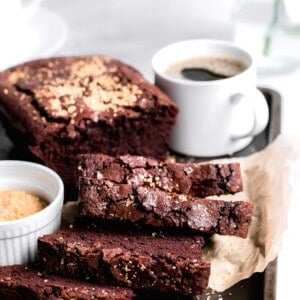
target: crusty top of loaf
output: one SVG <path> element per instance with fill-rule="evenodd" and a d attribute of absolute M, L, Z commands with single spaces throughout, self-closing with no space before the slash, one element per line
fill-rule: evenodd
<path fill-rule="evenodd" d="M 64 57 L 44 59 L 29 62 L 9 69 L 0 74 L 0 101 L 7 110 L 16 110 L 10 106 L 15 106 L 19 108 L 19 115 L 30 115 L 33 120 L 38 123 L 51 122 L 59 127 L 64 123 L 79 125 L 82 119 L 88 119 L 94 122 L 101 120 L 110 120 L 120 115 L 134 118 L 139 116 L 142 112 L 146 112 L 154 108 L 162 106 L 172 107 L 177 112 L 176 106 L 168 97 L 157 88 L 146 81 L 140 73 L 131 67 L 115 59 L 105 56 L 86 56 L 82 57 Z"/>

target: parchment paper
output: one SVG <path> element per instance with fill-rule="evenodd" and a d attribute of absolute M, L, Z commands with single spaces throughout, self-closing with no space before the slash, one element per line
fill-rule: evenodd
<path fill-rule="evenodd" d="M 300 201 L 299 195 L 295 195 L 291 182 L 300 182 L 300 178 L 291 178 L 292 175 L 295 176 L 296 172 L 291 172 L 292 167 L 300 168 L 300 137 L 285 136 L 281 135 L 271 144 L 263 150 L 247 157 L 241 158 L 233 158 L 225 161 L 238 161 L 241 165 L 243 179 L 244 191 L 237 194 L 219 198 L 230 200 L 249 200 L 255 202 L 255 210 L 254 215 L 247 239 L 234 237 L 215 235 L 212 236 L 210 246 L 206 247 L 205 252 L 205 258 L 211 262 L 211 274 L 209 282 L 209 286 L 213 289 L 219 291 L 223 291 L 241 280 L 249 277 L 255 272 L 263 272 L 268 263 L 275 259 L 282 243 L 283 235 L 287 225 L 288 213 L 291 201 Z M 215 160 L 219 162 L 222 160 Z"/>
<path fill-rule="evenodd" d="M 281 135 L 271 144 L 263 150 L 247 157 L 241 158 L 233 158 L 225 160 L 215 160 L 212 162 L 240 162 L 242 171 L 244 191 L 234 195 L 229 195 L 217 197 L 210 197 L 216 199 L 218 198 L 230 201 L 239 200 L 251 201 L 255 202 L 255 210 L 248 236 L 246 239 L 236 237 L 213 235 L 208 246 L 204 249 L 206 260 L 211 262 L 211 273 L 209 283 L 209 287 L 220 292 L 225 290 L 241 280 L 249 277 L 255 272 L 263 272 L 268 263 L 275 259 L 282 242 L 283 234 L 286 228 L 289 208 L 291 201 L 300 201 L 300 195 L 294 195 L 291 181 L 300 183 L 300 172 L 293 172 L 294 177 L 297 173 L 299 178 L 291 178 L 291 168 L 300 168 L 300 137 L 285 136 Z M 70 202 L 64 205 L 63 216 L 64 223 L 73 223 L 77 213 L 77 206 L 76 202 Z"/>

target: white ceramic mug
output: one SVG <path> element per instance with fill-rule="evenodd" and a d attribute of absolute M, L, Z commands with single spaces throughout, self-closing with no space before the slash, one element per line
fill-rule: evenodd
<path fill-rule="evenodd" d="M 269 117 L 268 106 L 264 96 L 257 88 L 256 69 L 251 54 L 229 42 L 205 39 L 189 40 L 172 44 L 158 51 L 153 57 L 152 64 L 155 74 L 155 83 L 179 105 L 179 112 L 176 123 L 172 131 L 170 143 L 170 148 L 179 153 L 187 155 L 202 157 L 210 157 L 231 154 L 240 150 L 250 144 L 254 136 L 262 132 L 267 125 Z M 177 78 L 166 74 L 166 70 L 169 66 L 189 59 L 208 56 L 225 57 L 240 61 L 246 66 L 245 70 L 231 77 L 210 81 L 194 81 L 182 78 Z"/>

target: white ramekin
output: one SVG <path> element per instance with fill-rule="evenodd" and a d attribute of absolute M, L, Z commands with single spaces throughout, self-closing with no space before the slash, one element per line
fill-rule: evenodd
<path fill-rule="evenodd" d="M 22 161 L 4 160 L 0 162 L 0 190 L 14 189 L 25 190 L 41 197 L 48 201 L 49 205 L 42 210 L 36 213 L 24 218 L 12 221 L 0 222 L 0 266 L 16 264 L 24 264 L 34 261 L 37 250 L 37 238 L 43 235 L 54 232 L 60 228 L 61 216 L 64 194 L 64 187 L 61 178 L 52 170 L 44 166 L 34 163 Z"/>

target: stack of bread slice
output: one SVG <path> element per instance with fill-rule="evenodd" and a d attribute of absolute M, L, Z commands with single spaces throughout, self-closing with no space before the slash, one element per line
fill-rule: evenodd
<path fill-rule="evenodd" d="M 112 157 L 102 154 L 80 155 L 78 167 L 79 197 L 79 219 L 73 228 L 64 229 L 56 233 L 40 237 L 38 243 L 38 263 L 35 267 L 13 266 L 0 268 L 0 295 L 22 295 L 24 299 L 29 295 L 38 295 L 36 299 L 42 299 L 41 295 L 67 299 L 133 299 L 152 292 L 183 295 L 199 295 L 207 289 L 210 272 L 210 264 L 203 259 L 203 248 L 207 239 L 212 234 L 232 235 L 242 238 L 246 238 L 253 213 L 253 203 L 248 201 L 228 201 L 205 198 L 209 196 L 236 193 L 242 190 L 242 182 L 239 164 L 233 163 L 229 164 L 169 163 L 139 156 L 126 155 L 118 157 Z"/>
<path fill-rule="evenodd" d="M 128 155 L 113 157 L 102 154 L 79 155 L 78 171 L 79 203 L 79 217 L 76 223 L 69 228 L 38 238 L 38 259 L 36 267 L 13 266 L 0 268 L 0 295 L 21 295 L 18 299 L 27 299 L 28 295 L 34 295 L 33 299 L 47 299 L 51 294 L 52 299 L 144 299 L 147 294 L 155 293 L 183 295 L 200 295 L 207 289 L 210 272 L 210 264 L 203 259 L 203 248 L 208 238 L 213 234 L 232 235 L 242 238 L 247 236 L 253 212 L 254 204 L 248 201 L 228 201 L 206 198 L 209 196 L 236 193 L 242 191 L 242 181 L 239 164 L 235 163 L 226 164 L 196 163 L 168 163 L 145 157 Z"/>

